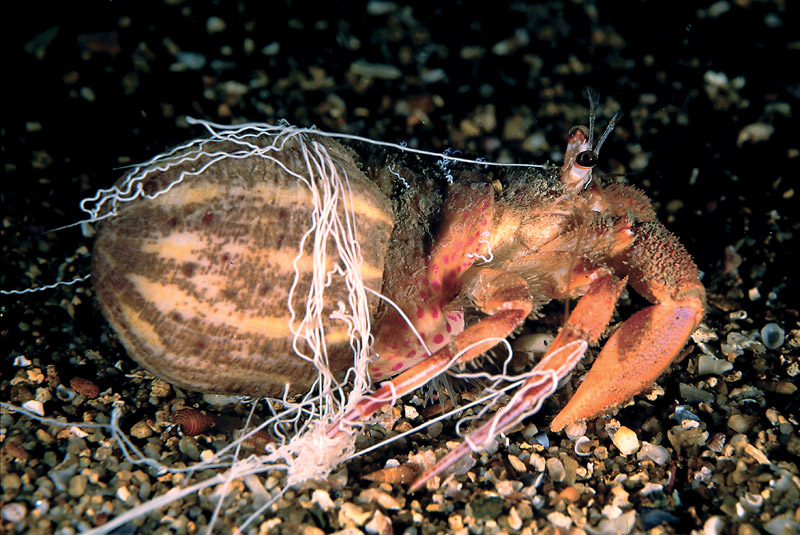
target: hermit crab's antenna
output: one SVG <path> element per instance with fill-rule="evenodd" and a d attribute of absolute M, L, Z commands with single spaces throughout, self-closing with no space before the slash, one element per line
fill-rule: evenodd
<path fill-rule="evenodd" d="M 586 90 L 589 101 L 589 131 L 587 148 L 577 155 L 576 163 L 583 167 L 591 168 L 597 165 L 600 148 L 613 130 L 616 124 L 623 114 L 619 111 L 614 114 L 596 145 L 594 145 L 594 130 L 596 119 L 596 111 L 599 104 L 599 94 L 591 88 L 587 88 Z"/>
<path fill-rule="evenodd" d="M 587 87 L 586 90 L 587 97 L 589 101 L 589 130 L 588 143 L 591 148 L 593 143 L 594 133 L 594 129 L 596 118 L 596 110 L 599 105 L 599 94 L 591 88 Z"/>

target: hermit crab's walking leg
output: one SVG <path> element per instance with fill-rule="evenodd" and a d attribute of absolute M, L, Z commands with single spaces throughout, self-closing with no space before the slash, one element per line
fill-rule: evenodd
<path fill-rule="evenodd" d="M 533 374 L 520 389 L 506 408 L 500 411 L 481 427 L 466 438 L 464 442 L 449 453 L 433 468 L 421 476 L 412 486 L 412 490 L 422 487 L 426 481 L 445 470 L 473 449 L 485 447 L 492 438 L 536 411 L 544 399 L 554 392 L 559 380 L 570 372 L 584 354 L 589 344 L 597 342 L 608 324 L 621 291 L 627 281 L 617 279 L 609 274 L 601 274 L 591 285 L 585 296 L 580 300 L 543 359 L 534 369 Z"/>
<path fill-rule="evenodd" d="M 332 437 L 353 424 L 363 422 L 384 405 L 428 383 L 431 378 L 447 370 L 457 363 L 465 363 L 482 354 L 514 331 L 531 312 L 532 304 L 527 285 L 522 277 L 503 271 L 487 269 L 479 270 L 471 283 L 482 288 L 491 288 L 491 294 L 483 297 L 482 310 L 491 315 L 466 329 L 449 343 L 421 362 L 389 381 L 384 382 L 375 393 L 361 400 L 352 410 L 330 428 L 328 436 Z"/>
<path fill-rule="evenodd" d="M 443 219 L 442 233 L 428 261 L 428 273 L 426 285 L 430 290 L 429 300 L 435 301 L 442 310 L 459 293 L 472 301 L 473 305 L 489 316 L 451 338 L 434 352 L 389 381 L 384 382 L 375 393 L 361 400 L 328 430 L 328 435 L 332 437 L 350 426 L 364 421 L 382 406 L 428 383 L 432 378 L 459 363 L 465 363 L 480 355 L 508 336 L 522 323 L 532 310 L 532 302 L 527 283 L 521 276 L 503 270 L 471 268 L 491 221 L 493 192 L 488 184 L 477 186 L 461 186 L 457 184 L 450 188 L 447 211 Z M 400 335 L 401 326 L 394 329 Z M 424 321 L 418 321 L 416 325 L 424 325 Z M 432 341 L 439 340 L 440 332 Z"/>

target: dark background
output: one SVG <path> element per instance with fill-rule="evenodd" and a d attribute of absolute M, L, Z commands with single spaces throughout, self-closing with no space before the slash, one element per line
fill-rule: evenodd
<path fill-rule="evenodd" d="M 185 115 L 224 122 L 289 120 L 293 124 L 361 134 L 436 150 L 448 146 L 459 123 L 481 105 L 493 103 L 498 126 L 494 132 L 511 160 L 541 163 L 560 154 L 569 127 L 586 117 L 584 90 L 588 85 L 627 114 L 603 152 L 600 168 L 628 172 L 624 179 L 643 187 L 660 207 L 677 198 L 684 204 L 667 223 L 678 234 L 704 271 L 712 271 L 722 259 L 725 246 L 734 245 L 754 265 L 758 248 L 769 244 L 772 256 L 762 279 L 748 280 L 748 269 L 741 270 L 746 289 L 758 285 L 764 294 L 786 280 L 791 241 L 777 244 L 773 232 L 795 228 L 792 166 L 798 149 L 792 121 L 800 90 L 797 73 L 798 41 L 791 36 L 791 3 L 745 2 L 727 4 L 728 12 L 710 14 L 696 2 L 627 2 L 599 2 L 502 4 L 482 9 L 471 3 L 446 3 L 446 7 L 406 7 L 384 15 L 369 15 L 364 3 L 336 5 L 296 2 L 276 3 L 90 2 L 79 7 L 56 4 L 15 17 L 14 42 L 7 45 L 9 63 L 2 134 L 4 173 L 2 200 L 10 219 L 37 227 L 51 228 L 78 219 L 77 201 L 91 191 L 112 184 L 121 165 L 138 162 L 203 132 L 184 123 Z M 398 66 L 403 76 L 392 80 L 375 80 L 367 90 L 356 91 L 345 73 L 356 59 Z M 503 123 L 519 111 L 529 119 L 527 132 L 545 132 L 550 146 L 545 151 L 520 151 L 521 140 L 503 140 Z M 709 71 L 745 80 L 738 94 L 709 98 L 703 77 Z M 438 99 L 425 124 L 410 126 L 396 105 L 411 97 L 429 106 L 432 95 Z M 767 141 L 736 145 L 742 127 L 761 121 L 776 128 Z M 493 55 L 491 47 L 521 27 L 529 34 L 529 42 L 509 55 Z M 200 70 L 171 71 L 177 53 L 170 46 L 202 55 L 207 62 Z M 641 173 L 630 173 L 628 143 L 649 154 L 649 163 Z M 225 95 L 225 82 L 251 83 L 261 75 L 269 79 L 241 96 Z M 465 145 L 469 153 L 492 159 L 499 151 L 484 149 L 480 136 Z M 315 67 L 328 79 L 324 88 L 301 86 Z M 333 119 L 324 105 L 328 94 L 341 98 L 342 115 Z M 205 23 L 211 15 L 224 19 L 226 30 L 209 35 Z M 461 59 L 460 50 L 467 46 L 483 49 L 479 59 Z M 445 75 L 427 83 L 420 74 L 437 68 Z M 271 43 L 279 43 L 279 52 L 269 57 L 260 51 Z M 51 27 L 59 30 L 50 41 L 40 35 Z M 38 132 L 25 129 L 29 121 L 42 125 Z M 369 110 L 366 117 L 355 116 L 357 106 Z M 741 238 L 752 238 L 757 243 L 737 246 Z M 245 51 L 244 39 L 252 39 L 252 52 Z M 58 241 L 73 237 L 65 231 Z M 790 296 L 792 284 L 781 295 Z"/>

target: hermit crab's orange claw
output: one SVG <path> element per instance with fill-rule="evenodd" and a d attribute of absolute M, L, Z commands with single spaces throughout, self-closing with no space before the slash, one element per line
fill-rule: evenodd
<path fill-rule="evenodd" d="M 685 344 L 702 316 L 702 306 L 698 300 L 689 300 L 683 304 L 668 303 L 651 306 L 634 314 L 609 339 L 581 385 L 568 404 L 551 423 L 551 430 L 559 431 L 569 423 L 594 417 L 613 407 L 623 403 L 648 387 L 662 374 Z"/>
<path fill-rule="evenodd" d="M 618 406 L 649 387 L 665 370 L 684 346 L 704 315 L 705 291 L 700 281 L 696 266 L 677 239 L 658 223 L 653 221 L 639 225 L 633 244 L 618 261 L 620 268 L 628 272 L 631 285 L 641 294 L 656 304 L 634 314 L 610 337 L 584 381 L 568 404 L 551 423 L 551 430 L 558 431 L 570 423 L 595 417 L 612 407 Z"/>

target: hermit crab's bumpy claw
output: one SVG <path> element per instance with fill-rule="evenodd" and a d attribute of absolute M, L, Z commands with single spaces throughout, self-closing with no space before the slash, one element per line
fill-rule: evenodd
<path fill-rule="evenodd" d="M 625 321 L 607 341 L 584 381 L 568 404 L 551 423 L 551 429 L 558 431 L 571 422 L 592 418 L 610 408 L 621 404 L 650 386 L 667 368 L 687 342 L 689 337 L 702 320 L 705 304 L 705 290 L 700 282 L 697 268 L 681 244 L 657 220 L 639 224 L 633 231 L 633 242 L 616 261 L 618 270 L 626 270 L 630 285 L 654 304 L 636 313 Z"/>

